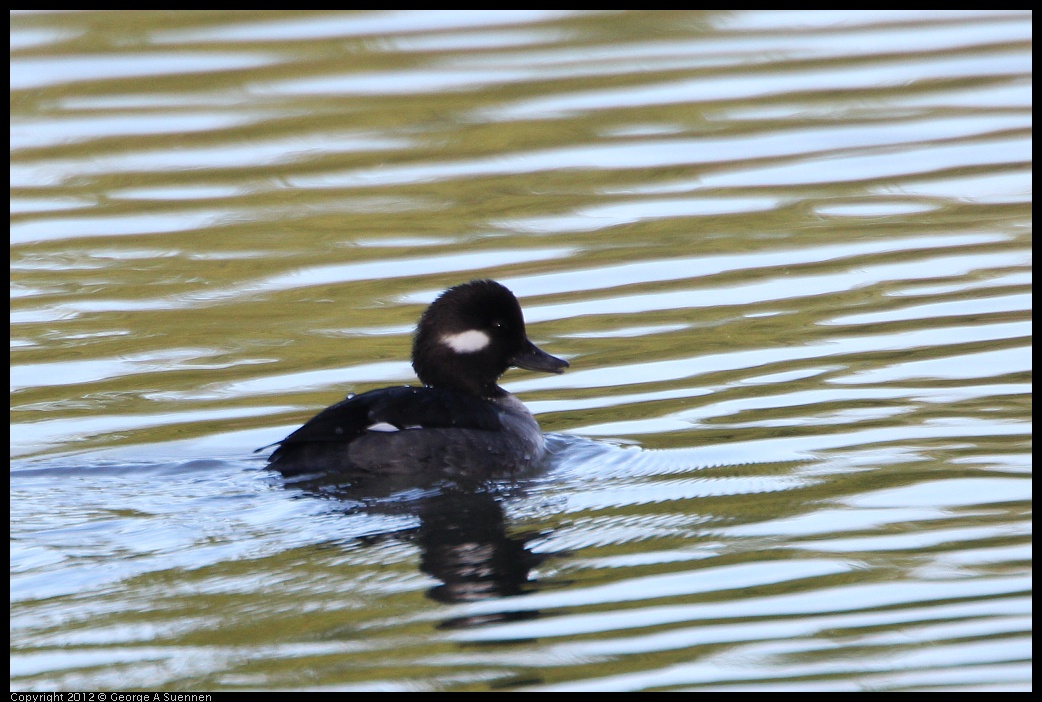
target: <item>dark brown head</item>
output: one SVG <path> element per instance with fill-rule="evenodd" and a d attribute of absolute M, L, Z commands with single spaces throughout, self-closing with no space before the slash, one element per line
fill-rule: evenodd
<path fill-rule="evenodd" d="M 494 396 L 500 392 L 496 382 L 510 366 L 545 372 L 560 373 L 570 364 L 544 352 L 528 340 L 521 308 L 516 298 L 507 288 L 492 280 L 477 280 L 450 288 L 443 293 L 425 310 L 419 321 L 413 343 L 413 367 L 421 381 L 427 386 L 459 390 L 486 397 Z"/>

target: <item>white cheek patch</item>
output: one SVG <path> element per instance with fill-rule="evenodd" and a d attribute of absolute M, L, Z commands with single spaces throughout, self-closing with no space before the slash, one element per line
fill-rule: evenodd
<path fill-rule="evenodd" d="M 441 342 L 460 353 L 471 353 L 479 351 L 487 347 L 492 339 L 484 332 L 477 330 L 469 330 L 458 333 L 445 335 L 441 337 Z"/>

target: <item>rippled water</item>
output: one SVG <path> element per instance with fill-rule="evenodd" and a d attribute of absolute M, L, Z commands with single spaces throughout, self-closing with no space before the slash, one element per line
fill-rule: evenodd
<path fill-rule="evenodd" d="M 138 11 L 13 14 L 11 33 L 11 685 L 13 690 L 218 689 L 287 688 L 354 690 L 1031 689 L 1031 14 L 1016 12 L 678 12 L 456 11 L 322 12 Z M 520 296 L 533 340 L 573 365 L 559 378 L 512 370 L 505 379 L 551 433 L 552 462 L 546 473 L 479 491 L 412 492 L 370 504 L 285 486 L 252 449 L 275 441 L 346 392 L 412 381 L 408 340 L 419 311 L 444 287 L 476 277 L 496 277 Z"/>

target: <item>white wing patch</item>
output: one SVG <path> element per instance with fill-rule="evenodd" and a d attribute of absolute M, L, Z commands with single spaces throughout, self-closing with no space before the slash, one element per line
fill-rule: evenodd
<path fill-rule="evenodd" d="M 388 432 L 394 432 L 399 431 L 398 427 L 386 422 L 377 422 L 367 427 L 365 431 Z"/>
<path fill-rule="evenodd" d="M 489 336 L 484 332 L 479 330 L 470 330 L 454 334 L 448 334 L 441 337 L 441 341 L 455 351 L 461 353 L 471 353 L 479 351 L 488 346 L 491 340 Z"/>

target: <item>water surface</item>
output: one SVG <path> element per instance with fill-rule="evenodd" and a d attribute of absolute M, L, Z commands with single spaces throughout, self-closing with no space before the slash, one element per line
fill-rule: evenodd
<path fill-rule="evenodd" d="M 1031 688 L 1031 14 L 1010 11 L 736 12 L 141 11 L 14 13 L 11 21 L 11 686 L 13 690 L 181 690 L 283 688 L 346 690 L 1025 690 Z M 562 377 L 511 371 L 504 379 L 550 433 L 551 459 L 544 472 L 471 490 L 411 491 L 380 501 L 284 484 L 254 449 L 277 440 L 344 393 L 415 381 L 408 360 L 411 326 L 444 287 L 490 276 L 519 295 L 534 342 L 572 363 Z"/>

